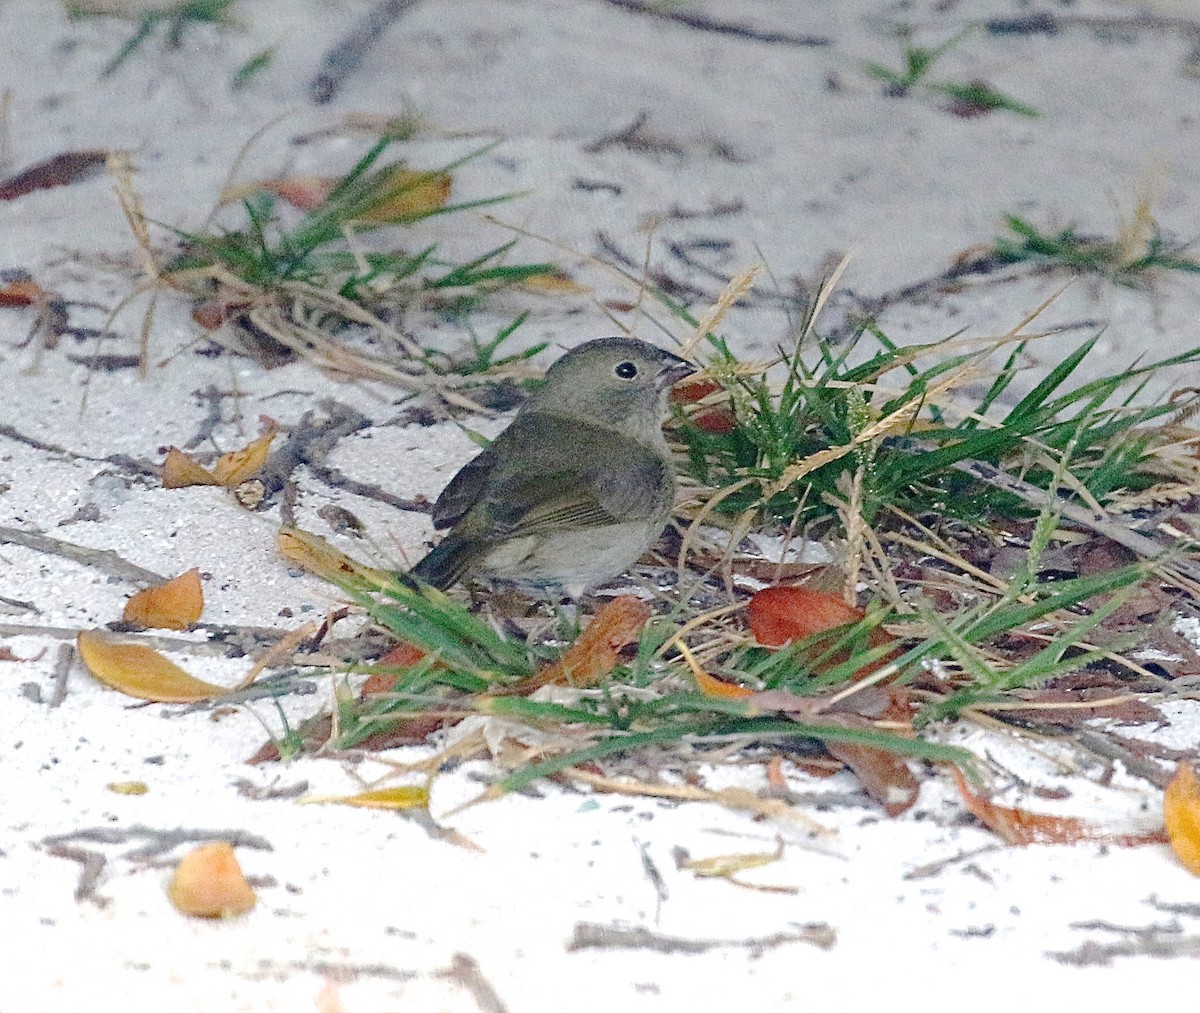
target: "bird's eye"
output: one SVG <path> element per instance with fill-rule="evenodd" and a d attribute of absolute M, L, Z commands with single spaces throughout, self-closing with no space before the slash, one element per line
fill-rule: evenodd
<path fill-rule="evenodd" d="M 624 361 L 617 364 L 614 369 L 614 373 L 618 377 L 629 381 L 638 375 L 638 368 L 635 363 L 628 361 Z"/>

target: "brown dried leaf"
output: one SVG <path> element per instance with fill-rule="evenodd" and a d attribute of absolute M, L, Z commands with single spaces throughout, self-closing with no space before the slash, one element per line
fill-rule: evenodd
<path fill-rule="evenodd" d="M 269 431 L 251 442 L 241 449 L 222 454 L 213 467 L 212 474 L 219 484 L 232 489 L 258 474 L 266 460 L 275 432 Z"/>
<path fill-rule="evenodd" d="M 86 150 L 63 153 L 33 165 L 0 183 L 0 200 L 11 200 L 38 190 L 67 185 L 97 176 L 103 171 L 109 154 L 107 150 Z"/>
<path fill-rule="evenodd" d="M 18 278 L 0 284 L 0 307 L 23 307 L 41 304 L 49 301 L 52 295 L 30 278 Z"/>
<path fill-rule="evenodd" d="M 990 800 L 971 791 L 962 773 L 955 767 L 954 774 L 959 791 L 967 810 L 1007 843 L 1014 845 L 1074 843 L 1087 840 L 1102 841 L 1118 845 L 1129 846 L 1163 842 L 1166 838 L 1165 833 L 1160 831 L 1132 835 L 1118 834 L 1104 828 L 1073 817 L 1058 817 L 1033 813 L 1017 808 L 996 805 Z"/>
<path fill-rule="evenodd" d="M 650 604 L 634 596 L 624 595 L 613 599 L 599 609 L 592 622 L 560 660 L 548 666 L 536 675 L 512 687 L 512 692 L 523 694 L 544 685 L 555 683 L 584 687 L 593 685 L 610 672 L 619 663 L 621 650 L 629 644 L 636 643 L 651 614 Z"/>
<path fill-rule="evenodd" d="M 827 751 L 850 768 L 868 795 L 882 806 L 889 817 L 899 816 L 915 804 L 919 791 L 919 783 L 902 756 L 885 750 L 848 742 L 826 741 L 824 745 Z"/>
<path fill-rule="evenodd" d="M 221 484 L 209 471 L 194 461 L 191 457 L 174 447 L 170 447 L 162 467 L 162 475 L 163 487 L 168 489 Z"/>

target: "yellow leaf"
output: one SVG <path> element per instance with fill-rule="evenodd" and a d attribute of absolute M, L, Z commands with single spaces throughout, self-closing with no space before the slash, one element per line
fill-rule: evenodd
<path fill-rule="evenodd" d="M 548 294 L 562 294 L 566 295 L 583 294 L 591 291 L 589 287 L 579 284 L 562 271 L 552 271 L 528 276 L 522 283 L 526 289 Z"/>
<path fill-rule="evenodd" d="M 397 166 L 392 169 L 380 183 L 382 190 L 380 199 L 359 216 L 361 220 L 377 223 L 395 223 L 427 216 L 445 205 L 451 193 L 452 180 L 449 174 L 438 172 L 422 172 L 410 170 Z"/>
<path fill-rule="evenodd" d="M 1164 819 L 1169 842 L 1180 862 L 1193 874 L 1200 875 L 1200 781 L 1190 763 L 1181 762 L 1164 792 Z"/>
<path fill-rule="evenodd" d="M 401 223 L 426 216 L 445 206 L 453 188 L 450 174 L 437 171 L 417 171 L 395 164 L 372 181 L 367 195 L 374 203 L 357 205 L 355 220 L 380 224 Z M 311 211 L 322 206 L 342 181 L 339 177 L 308 175 L 263 179 L 226 188 L 219 197 L 222 205 L 241 201 L 260 192 L 268 192 L 304 211 Z"/>
<path fill-rule="evenodd" d="M 123 782 L 114 782 L 106 785 L 107 789 L 115 794 L 124 795 L 143 795 L 148 793 L 149 789 L 147 785 L 143 782 L 137 781 L 127 781 Z"/>
<path fill-rule="evenodd" d="M 218 485 L 222 484 L 211 473 L 175 447 L 170 447 L 162 467 L 163 488 L 181 488 L 200 485 Z"/>
<path fill-rule="evenodd" d="M 352 578 L 362 581 L 365 589 L 377 589 L 392 582 L 393 576 L 388 572 L 359 563 L 343 553 L 319 536 L 295 527 L 285 526 L 280 529 L 277 539 L 277 546 L 281 554 L 290 562 L 330 582 L 342 585 Z"/>
<path fill-rule="evenodd" d="M 718 855 L 700 859 L 692 859 L 683 863 L 683 867 L 688 869 L 703 877 L 722 877 L 727 878 L 745 870 L 770 865 L 783 857 L 784 844 L 781 838 L 774 853 L 747 853 Z"/>
<path fill-rule="evenodd" d="M 204 605 L 202 588 L 198 569 L 193 569 L 160 585 L 137 592 L 126 603 L 123 615 L 124 621 L 145 627 L 184 630 L 199 620 Z"/>
<path fill-rule="evenodd" d="M 245 913 L 255 906 L 256 895 L 242 872 L 233 848 L 228 842 L 221 841 L 200 846 L 187 854 L 176 868 L 168 888 L 168 896 L 173 906 L 182 913 L 198 917 L 229 918 Z"/>
<path fill-rule="evenodd" d="M 275 435 L 273 430 L 252 441 L 242 449 L 221 455 L 212 469 L 213 476 L 219 484 L 231 489 L 257 475 L 262 468 Z"/>
<path fill-rule="evenodd" d="M 209 699 L 230 692 L 227 688 L 208 683 L 193 677 L 158 652 L 139 644 L 114 642 L 97 631 L 80 631 L 77 638 L 78 651 L 86 666 L 99 681 L 127 695 L 155 702 L 194 702 Z"/>
<path fill-rule="evenodd" d="M 373 790 L 350 796 L 310 796 L 299 800 L 305 804 L 337 804 L 367 808 L 389 810 L 402 810 L 427 807 L 428 801 L 428 789 L 423 786 L 398 786 L 390 788 Z"/>

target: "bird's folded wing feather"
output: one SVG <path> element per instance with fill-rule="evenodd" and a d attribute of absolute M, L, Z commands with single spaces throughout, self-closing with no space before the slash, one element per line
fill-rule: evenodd
<path fill-rule="evenodd" d="M 446 527 L 463 521 L 472 536 L 516 537 L 554 528 L 601 526 L 651 517 L 664 509 L 663 497 L 668 492 L 667 465 L 655 452 L 614 431 L 543 412 L 520 416 L 486 450 L 458 473 L 438 499 L 433 515 L 435 526 Z M 511 453 L 512 444 L 521 446 L 520 454 Z"/>

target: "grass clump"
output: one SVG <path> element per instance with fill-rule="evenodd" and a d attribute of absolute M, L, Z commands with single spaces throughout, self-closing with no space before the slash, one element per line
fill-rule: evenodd
<path fill-rule="evenodd" d="M 1171 241 L 1153 222 L 1146 222 L 1144 238 L 1137 238 L 1138 229 L 1131 229 L 1114 239 L 1082 235 L 1071 227 L 1054 232 L 1044 232 L 1028 221 L 1015 215 L 1005 215 L 1004 219 L 1012 234 L 995 239 L 992 253 L 999 261 L 1007 263 L 1029 263 L 1048 268 L 1063 268 L 1079 274 L 1100 274 L 1119 284 L 1134 286 L 1145 282 L 1150 272 L 1164 270 L 1200 273 L 1200 261 L 1186 255 L 1188 246 Z"/>
<path fill-rule="evenodd" d="M 101 72 L 102 77 L 112 76 L 132 56 L 160 25 L 165 28 L 166 44 L 171 50 L 182 47 L 184 34 L 189 25 L 208 23 L 228 26 L 236 23 L 229 12 L 237 0 L 188 0 L 183 3 L 165 3 L 159 8 L 146 9 L 139 6 L 134 16 L 140 19 L 138 28 Z M 64 5 L 69 15 L 74 18 L 105 16 L 132 16 L 122 11 L 120 5 L 92 0 L 64 0 Z"/>
<path fill-rule="evenodd" d="M 718 340 L 711 371 L 725 380 L 735 425 L 729 433 L 711 433 L 681 411 L 679 432 L 687 451 L 687 470 L 698 481 L 717 490 L 709 502 L 711 510 L 729 515 L 753 510 L 755 526 L 820 524 L 827 531 L 854 488 L 856 508 L 867 525 L 885 517 L 936 515 L 983 524 L 993 514 L 1027 515 L 1030 509 L 1003 490 L 985 488 L 956 466 L 973 460 L 1019 472 L 1025 481 L 1056 495 L 1056 461 L 1069 452 L 1072 493 L 1090 503 L 1106 503 L 1117 493 L 1145 491 L 1160 478 L 1151 464 L 1155 435 L 1148 425 L 1176 411 L 1178 406 L 1157 404 L 1135 407 L 1132 401 L 1145 382 L 1163 368 L 1200 362 L 1200 348 L 1072 388 L 1068 382 L 1096 344 L 1094 337 L 1063 358 L 1031 391 L 1003 410 L 998 407 L 1017 376 L 1026 342 L 1018 341 L 976 405 L 955 403 L 957 390 L 984 377 L 992 346 L 938 356 L 938 345 L 897 347 L 871 326 L 839 350 L 817 340 L 809 349 L 781 355 L 773 367 L 784 372 L 781 383 L 760 372 L 750 372 Z M 877 346 L 864 361 L 853 365 L 852 358 L 869 341 Z"/>
<path fill-rule="evenodd" d="M 451 172 L 490 149 L 480 149 L 432 171 L 414 171 L 402 160 L 382 157 L 397 138 L 383 137 L 296 222 L 286 225 L 279 211 L 279 194 L 267 188 L 243 198 L 246 222 L 242 227 L 209 231 L 178 231 L 185 250 L 166 267 L 169 273 L 222 271 L 255 289 L 272 292 L 290 283 L 302 283 L 352 301 L 367 302 L 399 297 L 398 290 L 445 294 L 450 310 L 477 303 L 491 291 L 555 271 L 550 263 L 511 265 L 503 262 L 515 243 L 504 243 L 463 264 L 440 259 L 435 244 L 416 250 L 365 251 L 348 248 L 350 238 L 387 227 L 406 227 L 437 216 L 448 215 L 509 200 L 514 195 L 502 195 L 468 202 L 450 203 Z"/>
<path fill-rule="evenodd" d="M 694 422 L 711 403 L 678 410 L 676 434 L 683 440 L 691 473 L 708 484 L 689 516 L 694 525 L 738 510 L 741 530 L 776 531 L 817 527 L 850 558 L 866 556 L 876 591 L 860 618 L 776 648 L 759 643 L 735 559 L 721 591 L 708 566 L 685 554 L 680 582 L 597 680 L 544 698 L 527 695 L 561 651 L 543 636 L 515 635 L 510 624 L 482 618 L 451 598 L 390 574 L 371 573 L 353 563 L 317 568 L 403 643 L 419 648 L 417 660 L 386 673 L 392 690 L 377 696 L 342 697 L 329 745 L 347 749 L 391 727 L 425 729 L 470 715 L 503 717 L 523 745 L 498 758 L 506 773 L 488 792 L 489 797 L 585 765 L 637 753 L 637 770 L 655 762 L 672 768 L 746 747 L 798 758 L 828 755 L 848 764 L 878 799 L 915 791 L 904 758 L 971 767 L 971 754 L 938 741 L 945 721 L 964 718 L 1021 729 L 1040 705 L 1027 694 L 1067 676 L 1113 668 L 1143 679 L 1147 672 L 1126 656 L 1147 630 L 1117 635 L 1107 625 L 1129 600 L 1168 571 L 1150 559 L 1065 575 L 1043 559 L 1062 539 L 1075 500 L 1098 512 L 1126 497 L 1195 491 L 1195 472 L 1173 474 L 1156 452 L 1178 437 L 1163 425 L 1179 405 L 1134 406 L 1133 399 L 1160 368 L 1196 362 L 1200 350 L 1071 388 L 1068 382 L 1095 345 L 1088 340 L 1010 407 L 999 409 L 1015 377 L 1022 342 L 1013 334 L 997 343 L 1015 347 L 982 396 L 966 408 L 961 390 L 984 373 L 988 349 L 895 348 L 878 330 L 859 335 L 879 347 L 859 365 L 821 341 L 781 357 L 770 374 L 739 360 L 715 337 L 709 375 L 719 381 L 735 426 L 716 433 Z M 966 550 L 961 518 L 987 534 L 1016 517 L 1029 528 L 1021 567 L 1003 578 Z M 955 467 L 969 460 L 1009 472 L 1030 495 Z M 555 642 L 571 642 L 576 634 L 560 622 L 550 628 Z M 848 562 L 840 583 L 857 584 L 860 570 Z"/>
<path fill-rule="evenodd" d="M 459 215 L 513 198 L 513 193 L 460 202 L 450 200 L 455 170 L 491 149 L 484 147 L 432 170 L 416 170 L 391 150 L 417 129 L 416 120 L 403 120 L 381 138 L 341 178 L 305 177 L 263 180 L 226 189 L 243 209 L 240 223 L 172 230 L 180 247 L 167 258 L 151 244 L 149 224 L 127 174 L 116 181 L 128 222 L 152 267 L 151 280 L 138 291 L 185 293 L 194 300 L 193 318 L 218 341 L 270 365 L 298 355 L 343 375 L 384 381 L 415 392 L 431 391 L 469 410 L 479 407 L 455 390 L 469 374 L 473 384 L 540 351 L 544 345 L 509 355 L 504 347 L 525 317 L 521 315 L 489 339 L 474 339 L 470 347 L 450 354 L 426 348 L 409 335 L 405 322 L 417 310 L 463 321 L 500 291 L 524 284 L 571 288 L 554 263 L 515 263 L 511 256 L 517 240 L 505 241 L 465 260 L 444 257 L 435 241 L 403 242 L 418 226 L 432 218 Z M 142 359 L 146 362 L 149 314 L 143 330 Z"/>
<path fill-rule="evenodd" d="M 949 52 L 959 46 L 978 29 L 978 25 L 969 25 L 950 38 L 934 46 L 923 46 L 913 42 L 911 30 L 903 29 L 899 34 L 902 62 L 898 68 L 871 61 L 862 63 L 863 72 L 885 84 L 885 94 L 894 97 L 904 97 L 916 91 L 947 97 L 952 100 L 951 111 L 962 116 L 975 116 L 997 111 L 1007 111 L 1028 117 L 1036 117 L 1040 114 L 1032 107 L 1002 93 L 983 81 L 955 82 L 929 80 L 928 75 L 938 61 Z"/>

